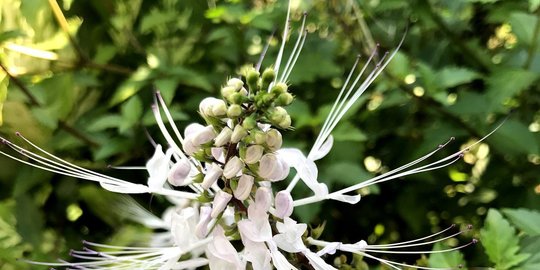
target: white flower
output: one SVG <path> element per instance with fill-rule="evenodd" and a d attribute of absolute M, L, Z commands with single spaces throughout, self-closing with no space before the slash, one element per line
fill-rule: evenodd
<path fill-rule="evenodd" d="M 234 247 L 229 241 L 224 234 L 224 232 L 221 226 L 217 226 L 213 232 L 213 240 L 207 246 L 206 251 L 206 255 L 208 259 L 210 268 L 216 270 L 245 269 L 245 264 L 241 261 L 238 253 Z"/>

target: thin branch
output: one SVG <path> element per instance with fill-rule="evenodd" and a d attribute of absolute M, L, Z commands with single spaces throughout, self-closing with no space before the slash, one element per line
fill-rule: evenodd
<path fill-rule="evenodd" d="M 18 87 L 29 100 L 30 104 L 37 107 L 41 107 L 41 105 L 37 99 L 25 85 L 16 77 L 12 75 L 6 67 L 0 61 L 0 67 L 6 74 L 9 78 L 12 83 Z M 92 147 L 98 147 L 99 143 L 96 142 L 84 134 L 80 131 L 71 126 L 63 120 L 59 120 L 58 124 L 60 128 L 75 137 Z"/>

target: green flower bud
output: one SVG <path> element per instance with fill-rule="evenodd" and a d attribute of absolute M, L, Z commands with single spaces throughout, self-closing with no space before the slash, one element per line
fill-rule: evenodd
<path fill-rule="evenodd" d="M 251 134 L 253 138 L 254 143 L 257 144 L 261 145 L 265 143 L 267 135 L 263 132 L 259 130 L 255 130 L 257 131 L 251 131 Z"/>
<path fill-rule="evenodd" d="M 225 99 L 229 99 L 229 97 L 233 94 L 237 92 L 237 91 L 234 87 L 230 86 L 226 86 L 222 88 L 221 89 L 221 94 Z"/>
<path fill-rule="evenodd" d="M 251 69 L 247 72 L 246 77 L 247 85 L 252 92 L 256 92 L 258 90 L 257 87 L 258 82 L 260 74 L 259 72 L 254 69 Z"/>
<path fill-rule="evenodd" d="M 240 105 L 234 104 L 230 106 L 229 107 L 227 111 L 227 116 L 232 119 L 234 119 L 238 117 L 242 114 L 242 109 Z"/>
<path fill-rule="evenodd" d="M 241 140 L 248 135 L 248 133 L 245 128 L 244 128 L 240 125 L 236 125 L 233 131 L 231 138 L 231 142 L 233 143 L 237 143 Z"/>
<path fill-rule="evenodd" d="M 286 106 L 290 104 L 291 104 L 294 99 L 293 95 L 289 93 L 285 92 L 287 93 L 283 93 L 278 96 L 275 101 L 275 105 L 282 106 Z"/>
<path fill-rule="evenodd" d="M 287 91 L 288 87 L 285 83 L 281 82 L 279 83 L 278 83 L 272 87 L 271 92 L 273 94 L 276 96 L 279 96 L 280 94 L 288 92 Z"/>
<path fill-rule="evenodd" d="M 243 86 L 239 91 L 238 93 L 242 95 L 243 97 L 247 97 L 248 95 L 248 93 L 247 88 L 246 90 Z"/>
<path fill-rule="evenodd" d="M 263 73 L 262 76 L 262 85 L 261 89 L 263 90 L 267 89 L 270 84 L 275 78 L 275 72 L 273 68 L 266 68 Z"/>
<path fill-rule="evenodd" d="M 237 78 L 232 78 L 228 80 L 227 85 L 233 87 L 236 91 L 240 90 L 243 86 L 244 85 L 243 81 Z"/>
<path fill-rule="evenodd" d="M 278 124 L 285 119 L 286 116 L 288 116 L 288 114 L 286 110 L 282 107 L 279 106 L 272 109 L 267 117 L 272 123 L 277 125 Z"/>
<path fill-rule="evenodd" d="M 243 122 L 242 121 L 242 126 L 247 130 L 251 130 L 251 129 L 255 128 L 257 123 L 253 115 L 249 117 L 245 118 Z"/>
<path fill-rule="evenodd" d="M 290 127 L 291 125 L 291 119 L 290 115 L 286 115 L 284 119 L 278 123 L 278 126 L 283 129 L 286 129 Z"/>
<path fill-rule="evenodd" d="M 244 102 L 245 98 L 241 93 L 235 92 L 227 97 L 227 100 L 232 104 L 240 104 Z"/>

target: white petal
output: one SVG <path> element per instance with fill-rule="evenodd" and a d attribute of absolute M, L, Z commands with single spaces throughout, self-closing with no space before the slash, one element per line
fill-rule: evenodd
<path fill-rule="evenodd" d="M 314 150 L 312 154 L 311 152 L 308 156 L 308 158 L 314 161 L 318 160 L 326 156 L 332 148 L 334 140 L 332 135 L 330 135 L 327 139 L 321 146 L 319 149 Z"/>
<path fill-rule="evenodd" d="M 359 202 L 361 198 L 361 196 L 359 195 L 348 195 L 340 194 L 336 194 L 334 195 L 330 195 L 329 198 L 335 200 L 351 204 L 355 204 Z"/>
<path fill-rule="evenodd" d="M 290 166 L 295 168 L 297 172 L 300 177 L 310 189 L 314 192 L 316 196 L 325 196 L 329 193 L 326 185 L 317 181 L 318 174 L 318 170 L 314 161 L 307 158 L 304 155 L 300 150 L 292 148 L 283 148 L 278 151 L 278 153 L 282 159 L 289 163 Z"/>

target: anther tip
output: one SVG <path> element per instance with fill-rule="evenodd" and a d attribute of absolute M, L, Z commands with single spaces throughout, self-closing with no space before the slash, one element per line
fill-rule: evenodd
<path fill-rule="evenodd" d="M 69 254 L 69 256 L 73 256 L 74 250 L 72 249 L 70 249 Z"/>
<path fill-rule="evenodd" d="M 107 164 L 107 168 L 109 169 L 113 167 L 112 166 L 111 164 Z"/>
<path fill-rule="evenodd" d="M 81 242 L 84 246 L 85 245 L 88 243 L 86 240 L 82 240 Z"/>
<path fill-rule="evenodd" d="M 460 263 L 458 266 L 459 269 L 462 269 L 463 267 L 462 263 L 461 265 Z"/>
<path fill-rule="evenodd" d="M 450 228 L 454 228 L 456 225 L 457 224 L 451 224 Z"/>
<path fill-rule="evenodd" d="M 18 131 L 15 132 L 16 136 L 21 136 L 21 133 Z"/>
<path fill-rule="evenodd" d="M 472 224 L 468 224 L 467 227 L 468 230 L 472 230 L 473 229 L 473 225 Z"/>
<path fill-rule="evenodd" d="M 306 12 L 305 10 L 303 13 L 303 16 L 307 16 L 308 14 L 307 10 Z"/>
<path fill-rule="evenodd" d="M 453 137 L 450 137 L 451 142 L 452 141 L 455 140 L 455 137 L 451 136 Z"/>
<path fill-rule="evenodd" d="M 475 244 L 479 242 L 479 240 L 475 238 L 473 238 L 472 241 L 473 244 Z"/>

